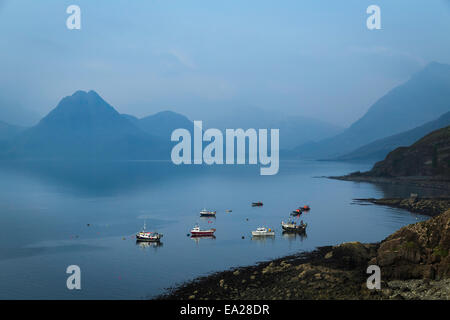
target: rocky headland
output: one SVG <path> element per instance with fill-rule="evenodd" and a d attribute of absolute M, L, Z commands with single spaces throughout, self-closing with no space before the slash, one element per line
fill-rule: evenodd
<path fill-rule="evenodd" d="M 333 176 L 327 178 L 350 181 L 412 185 L 416 187 L 421 187 L 444 190 L 448 194 L 450 190 L 450 126 L 432 132 L 408 147 L 399 147 L 388 154 L 385 159 L 376 163 L 370 171 L 364 172 L 357 171 L 343 176 Z"/>

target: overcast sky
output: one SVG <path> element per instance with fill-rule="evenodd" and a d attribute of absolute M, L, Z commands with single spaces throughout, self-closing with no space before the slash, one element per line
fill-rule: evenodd
<path fill-rule="evenodd" d="M 372 103 L 394 86 L 404 81 L 431 61 L 450 63 L 450 2 L 446 0 L 419 1 L 409 0 L 328 0 L 281 0 L 248 0 L 136 0 L 132 1 L 94 0 L 56 0 L 50 1 L 0 0 L 0 99 L 14 101 L 44 115 L 63 97 L 77 90 L 95 90 L 120 112 L 143 116 L 162 110 L 170 109 L 200 120 L 204 112 L 213 117 L 217 109 L 250 106 L 317 118 L 339 125 L 347 125 L 361 117 Z M 382 30 L 369 31 L 366 26 L 366 7 L 374 3 L 381 7 Z M 81 7 L 81 30 L 67 30 L 66 25 L 66 7 L 74 3 Z"/>

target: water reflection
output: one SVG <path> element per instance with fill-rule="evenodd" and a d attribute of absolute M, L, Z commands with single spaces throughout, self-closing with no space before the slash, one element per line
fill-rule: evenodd
<path fill-rule="evenodd" d="M 145 250 L 149 248 L 152 248 L 156 250 L 164 245 L 163 244 L 162 242 L 154 242 L 142 241 L 136 240 L 136 245 L 139 246 L 140 249 Z"/>
<path fill-rule="evenodd" d="M 416 193 L 420 196 L 424 197 L 433 196 L 437 196 L 445 194 L 445 190 L 436 189 L 404 184 L 381 183 L 363 182 L 354 182 L 352 183 L 358 185 L 365 184 L 369 185 L 373 188 L 380 193 L 379 198 L 394 198 L 398 197 L 401 198 L 405 197 L 409 197 L 411 193 Z"/>
<path fill-rule="evenodd" d="M 305 232 L 302 233 L 294 232 L 283 231 L 282 234 L 283 238 L 284 238 L 290 241 L 295 241 L 300 240 L 302 243 L 306 238 L 307 240 L 307 233 Z"/>
<path fill-rule="evenodd" d="M 200 217 L 200 220 L 205 221 L 208 223 L 213 223 L 215 221 L 216 217 L 217 216 L 211 216 L 209 217 Z"/>
<path fill-rule="evenodd" d="M 263 243 L 270 242 L 274 242 L 275 240 L 275 236 L 252 236 L 251 239 L 253 241 Z"/>
<path fill-rule="evenodd" d="M 169 181 L 175 179 L 194 177 L 198 175 L 208 174 L 210 166 L 177 166 L 168 161 L 51 161 L 18 161 L 12 162 L 4 161 L 0 161 L 0 171 L 23 175 L 34 178 L 40 182 L 45 182 L 49 184 L 58 186 L 59 190 L 71 194 L 75 193 L 92 196 L 112 196 L 121 193 L 132 193 L 137 190 L 156 186 L 164 181 Z"/>
<path fill-rule="evenodd" d="M 201 242 L 199 241 L 208 240 L 215 240 L 216 238 L 217 237 L 213 235 L 211 236 L 197 236 L 191 235 L 190 237 L 197 245 Z"/>

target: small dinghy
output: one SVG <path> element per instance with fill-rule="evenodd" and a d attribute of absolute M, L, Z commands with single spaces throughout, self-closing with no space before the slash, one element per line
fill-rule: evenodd
<path fill-rule="evenodd" d="M 191 229 L 191 236 L 194 237 L 199 237 L 208 236 L 206 237 L 214 236 L 214 232 L 217 230 L 213 228 L 205 230 L 201 230 L 199 226 L 197 225 Z"/>
<path fill-rule="evenodd" d="M 281 224 L 283 230 L 287 232 L 291 232 L 304 233 L 306 230 L 307 224 L 303 223 L 303 221 L 299 222 L 301 223 L 297 225 L 298 224 L 294 221 L 289 221 L 286 223 L 282 221 Z"/>
<path fill-rule="evenodd" d="M 252 231 L 252 236 L 275 236 L 275 232 L 270 229 L 268 229 L 264 227 L 259 227 L 254 231 Z"/>
<path fill-rule="evenodd" d="M 136 240 L 138 241 L 155 242 L 159 242 L 160 240 L 163 236 L 162 234 L 155 232 L 147 232 L 146 229 L 146 225 L 144 221 L 144 225 L 142 231 L 138 232 L 136 235 Z"/>
<path fill-rule="evenodd" d="M 254 207 L 259 206 L 263 206 L 263 203 L 260 201 L 256 202 L 252 202 L 252 206 Z"/>
<path fill-rule="evenodd" d="M 298 216 L 302 214 L 302 210 L 298 209 L 296 210 L 295 210 L 291 212 L 291 216 Z"/>

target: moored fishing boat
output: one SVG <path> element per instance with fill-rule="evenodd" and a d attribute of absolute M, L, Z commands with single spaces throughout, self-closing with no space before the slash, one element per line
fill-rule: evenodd
<path fill-rule="evenodd" d="M 150 232 L 146 231 L 146 225 L 144 221 L 144 225 L 142 231 L 141 231 L 136 234 L 136 240 L 138 241 L 155 242 L 159 242 L 160 240 L 163 236 L 162 234 L 155 232 Z"/>
<path fill-rule="evenodd" d="M 205 217 L 215 217 L 216 215 L 216 211 L 211 211 L 204 209 L 200 211 L 200 216 Z"/>
<path fill-rule="evenodd" d="M 192 237 L 201 236 L 213 236 L 216 229 L 214 228 L 209 229 L 205 230 L 201 230 L 199 226 L 197 225 L 191 229 L 191 235 Z"/>
<path fill-rule="evenodd" d="M 307 224 L 303 223 L 303 221 L 300 222 L 300 224 L 298 224 L 294 221 L 289 221 L 286 223 L 282 221 L 281 224 L 283 230 L 287 232 L 293 232 L 302 233 L 306 231 Z"/>
<path fill-rule="evenodd" d="M 252 236 L 275 236 L 275 232 L 270 229 L 268 229 L 264 227 L 259 227 L 254 231 L 252 231 Z"/>

